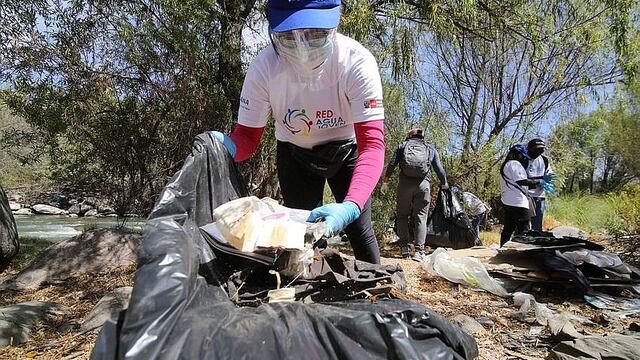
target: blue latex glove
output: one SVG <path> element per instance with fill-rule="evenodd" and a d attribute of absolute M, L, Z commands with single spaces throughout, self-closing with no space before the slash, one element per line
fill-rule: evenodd
<path fill-rule="evenodd" d="M 341 203 L 333 203 L 320 206 L 313 210 L 307 220 L 309 222 L 314 222 L 320 219 L 324 218 L 326 228 L 324 236 L 331 237 L 336 235 L 359 217 L 361 212 L 358 206 L 354 202 L 348 201 Z"/>
<path fill-rule="evenodd" d="M 546 192 L 551 194 L 555 194 L 555 189 L 552 184 L 549 183 L 543 179 L 544 180 L 540 180 L 540 184 Z"/>
<path fill-rule="evenodd" d="M 236 153 L 236 146 L 232 139 L 228 136 L 227 135 L 217 131 L 212 131 L 212 134 L 214 138 L 215 138 L 222 143 L 229 152 L 231 156 L 231 157 L 235 157 Z"/>
<path fill-rule="evenodd" d="M 548 183 L 552 183 L 556 181 L 557 180 L 557 176 L 555 173 L 549 172 L 545 172 L 543 176 L 543 180 Z"/>

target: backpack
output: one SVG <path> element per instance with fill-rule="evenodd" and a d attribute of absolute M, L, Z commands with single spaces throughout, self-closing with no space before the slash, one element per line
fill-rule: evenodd
<path fill-rule="evenodd" d="M 425 177 L 429 171 L 429 166 L 428 155 L 429 151 L 427 146 L 422 139 L 412 139 L 407 141 L 405 145 L 402 158 L 400 162 L 400 168 L 403 174 L 408 177 L 419 178 Z"/>

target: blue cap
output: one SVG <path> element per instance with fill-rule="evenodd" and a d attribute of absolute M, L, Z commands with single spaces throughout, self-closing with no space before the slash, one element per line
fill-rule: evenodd
<path fill-rule="evenodd" d="M 281 32 L 297 29 L 309 28 L 328 29 L 335 28 L 339 25 L 341 0 L 268 0 L 268 19 L 270 27 L 272 31 Z"/>
<path fill-rule="evenodd" d="M 531 160 L 531 158 L 528 153 L 527 147 L 521 144 L 515 144 L 517 145 L 513 145 L 509 150 L 512 152 L 516 152 L 521 154 L 527 160 Z"/>

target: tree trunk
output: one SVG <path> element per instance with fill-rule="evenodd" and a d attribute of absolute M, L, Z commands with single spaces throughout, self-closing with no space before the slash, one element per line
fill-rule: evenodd
<path fill-rule="evenodd" d="M 223 0 L 218 2 L 226 15 L 220 19 L 221 23 L 221 40 L 219 56 L 218 83 L 221 84 L 223 90 L 232 115 L 232 124 L 237 118 L 241 91 L 244 80 L 241 55 L 242 47 L 242 30 L 247 19 L 256 3 L 256 0 L 232 1 L 227 1 Z"/>
<path fill-rule="evenodd" d="M 573 192 L 573 188 L 576 175 L 576 172 L 574 171 L 571 177 L 570 181 L 569 188 L 568 192 L 571 193 Z"/>
<path fill-rule="evenodd" d="M 2 272 L 9 264 L 12 258 L 17 255 L 19 248 L 19 240 L 15 220 L 9 206 L 9 202 L 4 190 L 0 185 L 0 272 Z"/>
<path fill-rule="evenodd" d="M 612 170 L 611 161 L 612 160 L 610 156 L 605 156 L 604 159 L 604 164 L 603 177 L 601 185 L 601 190 L 605 190 L 605 192 L 608 188 L 608 181 L 611 170 Z"/>

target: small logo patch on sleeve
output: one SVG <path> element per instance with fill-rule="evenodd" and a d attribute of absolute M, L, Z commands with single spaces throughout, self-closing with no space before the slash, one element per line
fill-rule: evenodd
<path fill-rule="evenodd" d="M 365 100 L 364 103 L 364 108 L 366 109 L 370 109 L 383 108 L 383 100 L 381 99 L 371 99 L 369 100 Z"/>

